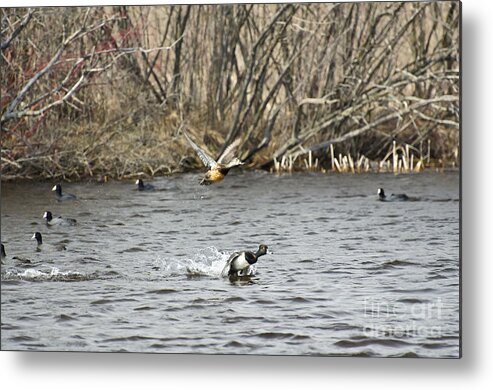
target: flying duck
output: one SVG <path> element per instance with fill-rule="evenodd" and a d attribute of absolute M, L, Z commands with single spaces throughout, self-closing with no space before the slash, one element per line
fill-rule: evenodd
<path fill-rule="evenodd" d="M 140 191 L 152 191 L 156 188 L 151 184 L 144 184 L 143 180 L 142 179 L 138 179 L 135 184 L 137 185 L 137 190 Z"/>
<path fill-rule="evenodd" d="M 257 262 L 258 258 L 266 254 L 268 249 L 267 245 L 261 244 L 257 252 L 256 253 L 249 251 L 236 252 L 231 255 L 226 264 L 221 274 L 223 277 L 228 276 L 244 276 L 248 270 L 249 267 Z"/>
<path fill-rule="evenodd" d="M 59 216 L 55 218 L 53 218 L 51 211 L 45 211 L 43 217 L 46 221 L 46 224 L 49 226 L 59 225 L 62 226 L 73 226 L 77 224 L 77 220 L 70 218 L 64 218 L 61 216 Z"/>
<path fill-rule="evenodd" d="M 78 198 L 74 195 L 69 193 L 62 193 L 62 188 L 60 184 L 56 184 L 52 189 L 52 191 L 56 191 L 55 192 L 56 197 L 59 202 L 64 201 L 69 201 L 77 199 Z"/>
<path fill-rule="evenodd" d="M 211 157 L 202 149 L 196 145 L 184 130 L 183 133 L 190 144 L 204 164 L 208 169 L 200 183 L 200 185 L 208 185 L 222 181 L 231 168 L 245 164 L 237 158 L 231 158 L 237 147 L 239 146 L 240 140 L 239 138 L 229 145 L 216 161 Z"/>
<path fill-rule="evenodd" d="M 380 201 L 405 201 L 409 200 L 409 197 L 405 194 L 392 194 L 388 197 L 386 196 L 383 188 L 378 188 L 378 191 L 377 191 L 379 198 Z"/>

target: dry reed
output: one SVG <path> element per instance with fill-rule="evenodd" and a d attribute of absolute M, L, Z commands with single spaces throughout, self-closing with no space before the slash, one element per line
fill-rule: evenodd
<path fill-rule="evenodd" d="M 283 173 L 298 170 L 348 172 L 388 171 L 397 173 L 416 172 L 439 163 L 455 166 L 459 163 L 459 40 L 460 2 L 392 2 L 374 3 L 189 5 L 177 6 L 130 7 L 2 8 L 1 104 L 1 178 L 126 178 L 142 174 L 163 175 L 201 167 L 178 130 L 185 124 L 217 156 L 233 139 L 241 138 L 240 152 L 249 165 Z"/>

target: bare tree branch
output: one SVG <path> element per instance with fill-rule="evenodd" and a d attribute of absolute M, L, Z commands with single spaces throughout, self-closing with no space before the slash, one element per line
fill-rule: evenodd
<path fill-rule="evenodd" d="M 30 8 L 29 8 L 27 13 L 24 17 L 20 23 L 16 28 L 6 40 L 0 44 L 0 50 L 3 51 L 9 47 L 11 43 L 18 35 L 27 25 L 30 21 L 34 11 Z"/>
<path fill-rule="evenodd" d="M 326 141 L 308 148 L 308 150 L 315 151 L 326 148 L 332 144 L 340 143 L 361 135 L 366 132 L 373 129 L 382 124 L 394 119 L 400 118 L 409 113 L 413 112 L 417 112 L 417 110 L 425 106 L 440 102 L 458 102 L 459 98 L 458 96 L 452 96 L 446 95 L 435 98 L 426 100 L 424 99 L 419 99 L 419 101 L 413 105 L 409 106 L 402 110 L 384 116 L 362 127 L 347 133 L 342 136 Z M 306 152 L 302 153 L 297 153 L 293 156 L 295 157 Z"/>

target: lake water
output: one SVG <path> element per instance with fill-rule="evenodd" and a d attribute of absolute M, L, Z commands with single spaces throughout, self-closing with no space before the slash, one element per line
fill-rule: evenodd
<path fill-rule="evenodd" d="M 64 191 L 77 194 L 79 202 L 57 203 L 51 190 L 53 182 L 1 183 L 1 239 L 8 253 L 1 273 L 1 348 L 7 350 L 110 351 L 186 353 L 439 357 L 458 357 L 460 340 L 459 317 L 459 172 L 402 175 L 298 174 L 278 176 L 260 172 L 233 171 L 221 184 L 206 187 L 198 186 L 199 174 L 189 174 L 155 180 L 156 192 L 136 192 L 134 182 L 63 184 Z M 262 242 L 273 252 L 260 258 L 253 276 L 233 280 L 219 276 L 228 256 L 236 250 L 256 250 Z M 79 220 L 76 227 L 47 227 L 42 217 L 45 210 Z M 36 252 L 32 234 L 40 230 L 46 244 L 66 243 L 66 252 Z M 376 193 L 379 186 L 388 192 L 404 192 L 419 199 L 407 202 L 379 202 Z M 20 264 L 13 256 L 29 257 L 33 264 Z"/>

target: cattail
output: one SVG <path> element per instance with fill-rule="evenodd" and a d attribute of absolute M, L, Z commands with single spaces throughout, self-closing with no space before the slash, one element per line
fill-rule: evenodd
<path fill-rule="evenodd" d="M 332 171 L 336 170 L 335 169 L 334 156 L 334 151 L 333 144 L 330 144 L 331 161 Z"/>
<path fill-rule="evenodd" d="M 393 172 L 396 172 L 397 166 L 397 159 L 396 146 L 396 142 L 394 139 L 393 144 L 393 148 L 392 152 L 393 160 Z"/>
<path fill-rule="evenodd" d="M 351 169 L 352 173 L 355 173 L 354 166 L 354 162 L 350 154 L 348 154 L 348 157 L 349 165 Z"/>
<path fill-rule="evenodd" d="M 342 172 L 341 171 L 340 165 L 337 159 L 335 159 L 334 162 L 334 164 L 338 172 Z"/>

